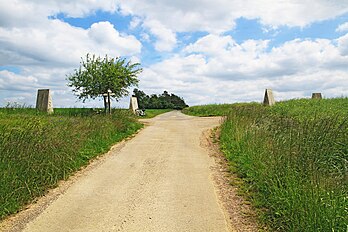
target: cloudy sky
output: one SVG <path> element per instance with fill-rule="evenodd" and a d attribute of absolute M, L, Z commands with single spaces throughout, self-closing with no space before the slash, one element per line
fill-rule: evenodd
<path fill-rule="evenodd" d="M 309 97 L 312 92 L 322 92 L 325 97 L 348 96 L 348 0 L 168 0 L 0 0 L 0 106 L 4 106 L 8 101 L 35 106 L 37 88 L 50 88 L 53 92 L 53 103 L 55 107 L 89 106 L 102 106 L 102 102 L 97 100 L 83 104 L 78 101 L 67 86 L 66 75 L 79 67 L 80 59 L 88 53 L 99 55 L 122 56 L 141 63 L 144 70 L 140 77 L 139 88 L 148 94 L 161 93 L 165 90 L 183 97 L 189 105 L 254 101 L 262 101 L 264 88 L 272 88 L 278 101 L 293 98 Z M 129 99 L 122 99 L 116 106 L 126 106 Z"/>

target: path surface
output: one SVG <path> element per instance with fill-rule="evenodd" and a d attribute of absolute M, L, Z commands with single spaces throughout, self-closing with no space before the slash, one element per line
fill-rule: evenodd
<path fill-rule="evenodd" d="M 136 136 L 127 142 L 123 148 L 115 152 L 100 165 L 77 180 L 68 190 L 49 206 L 35 219 L 27 225 L 24 231 L 28 232 L 73 231 L 166 231 L 228 231 L 228 227 L 222 210 L 218 202 L 210 175 L 210 167 L 213 161 L 200 145 L 200 137 L 203 130 L 219 125 L 219 118 L 201 118 L 186 116 L 177 111 L 173 111 L 159 116 L 148 121 L 149 125 Z"/>

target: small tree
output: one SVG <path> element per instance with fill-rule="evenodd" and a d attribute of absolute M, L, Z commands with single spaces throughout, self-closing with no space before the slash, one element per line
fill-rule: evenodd
<path fill-rule="evenodd" d="M 67 80 L 69 81 L 68 86 L 74 88 L 73 91 L 83 103 L 87 98 L 95 99 L 102 96 L 104 97 L 104 107 L 106 111 L 111 109 L 109 96 L 111 96 L 117 100 L 120 98 L 128 95 L 128 88 L 131 86 L 136 86 L 138 83 L 137 75 L 141 73 L 142 70 L 139 63 L 131 63 L 130 61 L 126 62 L 126 59 L 118 57 L 114 58 L 109 58 L 106 54 L 105 58 L 97 57 L 94 55 L 87 54 L 85 61 L 82 57 L 79 69 L 75 69 L 74 73 L 67 75 Z"/>

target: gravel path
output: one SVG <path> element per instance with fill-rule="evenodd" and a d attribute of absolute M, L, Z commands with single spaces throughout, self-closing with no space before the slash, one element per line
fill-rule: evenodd
<path fill-rule="evenodd" d="M 71 231 L 176 231 L 232 231 L 217 197 L 212 178 L 210 169 L 214 161 L 200 145 L 200 137 L 203 131 L 218 125 L 220 118 L 201 118 L 186 116 L 175 110 L 146 121 L 147 127 L 132 139 L 126 142 L 122 148 L 114 151 L 99 165 L 82 175 L 51 203 L 35 218 L 26 225 L 24 231 L 28 232 Z"/>

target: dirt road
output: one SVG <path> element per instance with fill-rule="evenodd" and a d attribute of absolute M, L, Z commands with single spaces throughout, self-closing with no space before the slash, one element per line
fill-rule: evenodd
<path fill-rule="evenodd" d="M 44 232 L 55 231 L 137 231 L 228 231 L 228 224 L 218 201 L 211 176 L 210 170 L 213 160 L 208 156 L 207 151 L 200 146 L 200 137 L 203 130 L 219 125 L 219 118 L 199 118 L 186 116 L 177 111 L 173 111 L 159 116 L 148 121 L 148 126 L 132 139 L 127 142 L 123 148 L 116 151 L 101 164 L 81 177 L 67 189 L 67 191 L 51 204 L 36 218 L 27 225 L 24 231 L 29 232 L 40 231 Z"/>

